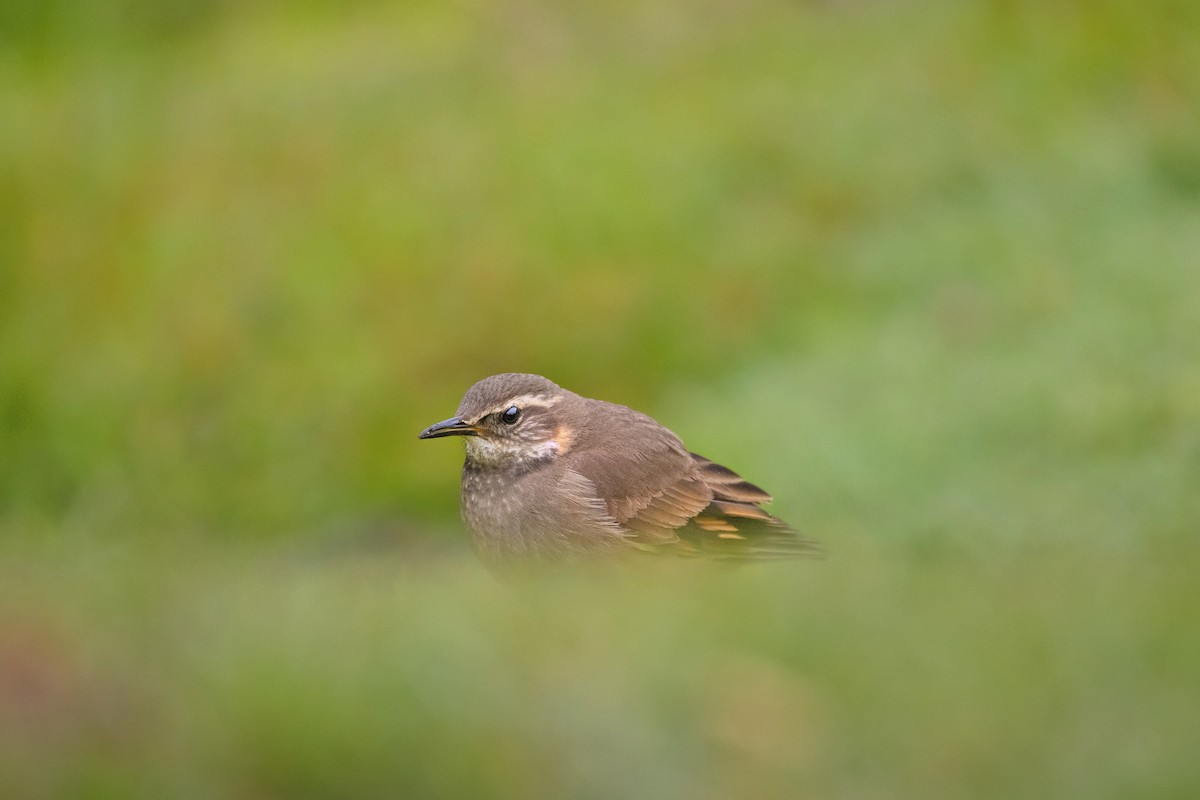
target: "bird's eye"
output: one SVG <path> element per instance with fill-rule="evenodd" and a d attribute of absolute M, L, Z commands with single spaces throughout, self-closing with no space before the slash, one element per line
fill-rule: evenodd
<path fill-rule="evenodd" d="M 520 410 L 515 406 L 509 406 L 501 415 L 501 421 L 508 425 L 516 424 L 520 416 Z"/>

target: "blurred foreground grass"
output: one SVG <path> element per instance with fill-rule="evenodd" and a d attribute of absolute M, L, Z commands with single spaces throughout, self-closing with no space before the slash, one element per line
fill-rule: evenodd
<path fill-rule="evenodd" d="M 1194 4 L 1190 3 L 878 3 L 543 7 L 520 2 L 437 4 L 8 3 L 0 13 L 0 733 L 0 795 L 19 797 L 665 796 L 670 797 L 1193 797 L 1200 789 L 1198 532 L 1200 519 L 1200 57 Z M 468 556 L 453 524 L 459 449 L 415 440 L 476 378 L 510 368 L 543 372 L 574 390 L 639 406 L 776 494 L 775 510 L 829 544 L 829 560 L 728 572 L 547 576 L 499 586 Z"/>
<path fill-rule="evenodd" d="M 1195 683 L 1200 656 L 1192 622 L 1196 601 L 1195 562 L 1062 547 L 1002 558 L 956 551 L 916 554 L 910 549 L 854 540 L 828 563 L 724 572 L 686 569 L 650 575 L 557 574 L 506 587 L 456 559 L 371 558 L 160 561 L 149 576 L 139 555 L 111 552 L 25 572 L 7 586 L 0 654 L 5 670 L 3 773 L 8 796 L 265 797 L 503 796 L 508 797 L 1014 797 L 1186 797 L 1197 784 Z"/>

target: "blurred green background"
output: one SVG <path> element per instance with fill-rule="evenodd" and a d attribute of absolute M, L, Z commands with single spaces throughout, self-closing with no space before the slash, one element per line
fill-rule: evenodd
<path fill-rule="evenodd" d="M 1200 102 L 1200 6 L 1189 2 L 911 2 L 459 3 L 10 0 L 0 7 L 0 787 L 3 797 L 826 797 L 1197 797 L 1200 786 Z M 456 524 L 459 446 L 415 440 L 480 376 L 510 370 L 541 372 L 574 391 L 639 407 L 775 494 L 773 510 L 827 544 L 827 560 L 714 573 L 693 565 L 644 575 L 545 575 L 508 587 L 474 561 Z"/>

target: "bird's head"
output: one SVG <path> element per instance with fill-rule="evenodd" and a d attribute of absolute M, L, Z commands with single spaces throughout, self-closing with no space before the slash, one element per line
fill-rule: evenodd
<path fill-rule="evenodd" d="M 471 387 L 462 399 L 455 416 L 426 428 L 418 437 L 422 439 L 456 436 L 465 436 L 467 462 L 482 467 L 502 467 L 527 464 L 552 459 L 568 450 L 573 438 L 572 429 L 564 422 L 567 408 L 577 396 L 541 376 L 521 373 L 506 373 L 485 378 Z"/>

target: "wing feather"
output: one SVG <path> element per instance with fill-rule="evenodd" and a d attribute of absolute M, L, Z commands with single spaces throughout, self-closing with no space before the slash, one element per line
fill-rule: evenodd
<path fill-rule="evenodd" d="M 578 432 L 583 441 L 594 437 L 605 445 L 578 449 L 573 467 L 595 485 L 613 520 L 632 534 L 633 541 L 648 550 L 743 560 L 817 555 L 817 545 L 759 506 L 771 500 L 770 495 L 729 468 L 686 450 L 673 433 L 645 415 L 598 401 L 590 401 L 590 424 Z M 605 426 L 623 426 L 627 435 L 613 439 Z M 615 408 L 623 409 L 619 415 L 612 414 Z"/>

